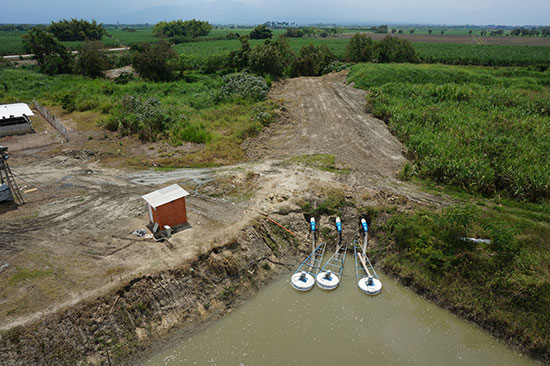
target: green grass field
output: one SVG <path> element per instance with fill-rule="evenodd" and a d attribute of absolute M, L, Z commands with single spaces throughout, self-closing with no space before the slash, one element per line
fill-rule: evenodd
<path fill-rule="evenodd" d="M 550 160 L 547 155 L 550 150 L 550 73 L 518 68 L 490 68 L 436 65 L 387 64 L 360 64 L 351 68 L 350 79 L 359 87 L 369 90 L 368 107 L 373 115 L 386 121 L 394 134 L 408 147 L 415 162 L 414 170 L 420 176 L 463 187 L 473 192 L 480 192 L 488 194 L 503 193 L 516 198 L 524 198 L 535 201 L 550 197 Z"/>
<path fill-rule="evenodd" d="M 540 46 L 516 46 L 451 44 L 441 43 L 413 43 L 422 63 L 439 63 L 463 65 L 506 66 L 550 65 L 550 47 Z M 208 36 L 199 37 L 195 41 L 176 45 L 175 50 L 179 53 L 201 58 L 238 49 L 241 45 L 238 40 L 219 39 L 231 32 L 246 36 L 252 30 L 248 28 L 241 28 L 233 29 L 225 28 L 223 29 L 213 29 Z M 130 32 L 119 29 L 108 29 L 108 36 L 104 37 L 102 41 L 108 47 L 128 46 L 142 42 L 157 42 L 158 38 L 152 35 L 152 27 L 145 27 L 141 28 L 134 28 L 136 32 Z M 311 44 L 317 45 L 326 44 L 338 58 L 343 58 L 348 40 L 341 38 L 291 38 L 290 42 L 293 50 L 297 53 L 301 47 Z M 26 33 L 22 31 L 0 32 L 0 54 L 17 54 L 24 53 L 21 37 Z M 468 28 L 450 28 L 446 34 L 464 35 L 468 33 Z M 77 49 L 81 42 L 62 42 L 71 49 Z M 275 38 L 283 34 L 285 30 L 276 28 L 273 32 Z M 415 33 L 422 34 L 427 33 L 427 28 L 419 28 Z M 259 44 L 264 40 L 249 40 L 252 46 Z M 344 31 L 352 31 L 350 28 Z"/>
<path fill-rule="evenodd" d="M 121 29 L 108 29 L 107 33 L 112 36 L 112 38 L 120 43 L 120 44 L 128 46 L 134 44 L 144 42 L 157 42 L 159 38 L 153 36 L 151 26 L 146 28 L 133 28 L 137 31 L 131 32 L 125 31 Z"/>
<path fill-rule="evenodd" d="M 510 46 L 488 45 L 475 45 L 432 43 L 413 43 L 414 47 L 417 51 L 422 62 L 429 63 L 461 64 L 468 65 L 503 66 L 550 65 L 550 47 L 540 46 Z M 240 42 L 236 40 L 219 40 L 215 41 L 192 42 L 175 45 L 176 52 L 200 58 L 210 55 L 233 51 L 240 47 Z M 309 44 L 320 45 L 327 45 L 337 57 L 343 57 L 349 40 L 345 39 L 298 38 L 289 39 L 292 48 L 296 53 L 304 46 Z M 264 41 L 263 40 L 250 40 L 249 43 L 254 46 Z"/>
<path fill-rule="evenodd" d="M 501 66 L 514 66 L 543 65 L 550 66 L 550 47 L 544 46 L 525 46 L 515 45 L 511 46 L 493 45 L 478 45 L 456 44 L 434 43 L 414 43 L 413 45 L 417 51 L 422 62 L 427 63 L 438 63 L 468 65 Z"/>
<path fill-rule="evenodd" d="M 24 31 L 18 31 L 8 32 L 0 31 L 0 55 L 25 54 L 26 52 L 23 45 L 23 41 L 22 37 L 28 32 Z M 107 37 L 103 37 L 102 41 L 106 46 L 111 47 L 115 47 L 120 46 L 120 42 L 115 39 Z M 72 50 L 76 49 L 80 46 L 81 42 L 79 41 L 68 41 L 64 42 L 60 42 L 67 47 Z"/>
<path fill-rule="evenodd" d="M 176 45 L 175 48 L 176 52 L 180 54 L 185 54 L 199 58 L 211 55 L 229 52 L 240 48 L 240 40 L 217 40 L 215 41 L 207 41 L 183 43 Z M 299 38 L 290 38 L 289 41 L 292 49 L 297 53 L 303 46 L 311 44 L 318 45 L 325 44 L 339 57 L 343 57 L 348 40 L 342 39 Z M 255 46 L 265 41 L 263 40 L 249 40 L 250 46 Z"/>
<path fill-rule="evenodd" d="M 28 32 L 25 31 L 2 31 L 0 34 L 0 55 L 15 54 L 20 54 L 24 53 L 24 50 L 22 40 L 22 36 Z"/>

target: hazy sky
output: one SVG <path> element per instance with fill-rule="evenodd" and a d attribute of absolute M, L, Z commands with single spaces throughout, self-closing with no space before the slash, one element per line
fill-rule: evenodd
<path fill-rule="evenodd" d="M 19 0 L 15 1 L 1 0 L 0 23 L 44 23 L 54 20 L 73 17 L 89 19 L 93 18 L 101 22 L 152 23 L 162 20 L 197 18 L 215 23 L 234 23 L 247 24 L 262 23 L 267 20 L 292 21 L 300 23 L 334 22 L 351 23 L 406 23 L 461 24 L 546 25 L 550 24 L 550 0 L 419 0 L 415 1 L 407 0 L 285 0 L 278 1 L 258 0 L 74 0 Z"/>

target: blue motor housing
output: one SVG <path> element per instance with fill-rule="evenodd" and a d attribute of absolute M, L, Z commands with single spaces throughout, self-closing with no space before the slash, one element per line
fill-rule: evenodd
<path fill-rule="evenodd" d="M 368 225 L 365 219 L 363 219 L 365 218 L 361 219 L 361 223 L 363 230 L 365 233 L 368 232 Z"/>

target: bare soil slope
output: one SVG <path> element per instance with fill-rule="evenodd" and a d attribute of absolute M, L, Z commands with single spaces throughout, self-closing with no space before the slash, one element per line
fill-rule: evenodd
<path fill-rule="evenodd" d="M 266 129 L 260 137 L 249 142 L 248 151 L 249 157 L 256 159 L 278 159 L 310 154 L 330 154 L 335 155 L 337 162 L 352 171 L 352 175 L 358 185 L 378 189 L 388 190 L 397 194 L 403 194 L 412 200 L 427 203 L 440 203 L 431 196 L 419 191 L 417 187 L 397 179 L 399 173 L 408 160 L 404 157 L 405 147 L 390 132 L 384 122 L 369 115 L 365 109 L 365 92 L 355 88 L 346 81 L 346 71 L 319 77 L 304 77 L 285 80 L 275 85 L 269 95 L 274 101 L 282 106 L 282 115 L 279 122 Z"/>

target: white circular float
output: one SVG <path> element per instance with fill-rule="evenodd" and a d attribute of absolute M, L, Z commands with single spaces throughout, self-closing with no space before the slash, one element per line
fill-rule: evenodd
<path fill-rule="evenodd" d="M 325 272 L 320 272 L 317 276 L 316 280 L 319 287 L 324 290 L 332 290 L 338 287 L 340 280 L 338 276 L 333 273 L 330 270 Z"/>
<path fill-rule="evenodd" d="M 376 295 L 380 293 L 382 289 L 382 285 L 381 281 L 377 279 L 372 276 L 368 276 L 368 277 L 361 278 L 358 282 L 358 286 L 361 291 L 369 295 Z"/>
<path fill-rule="evenodd" d="M 308 291 L 310 290 L 314 287 L 315 283 L 313 276 L 303 271 L 302 272 L 296 273 L 292 276 L 291 280 L 291 284 L 293 288 L 299 291 Z"/>

